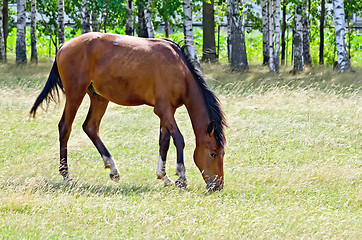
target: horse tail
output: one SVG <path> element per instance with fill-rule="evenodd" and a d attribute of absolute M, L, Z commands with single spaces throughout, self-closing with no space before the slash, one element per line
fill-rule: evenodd
<path fill-rule="evenodd" d="M 37 98 L 31 109 L 30 114 L 34 116 L 35 118 L 36 111 L 40 104 L 41 104 L 45 99 L 48 105 L 51 100 L 58 103 L 59 95 L 59 88 L 61 89 L 64 94 L 64 88 L 59 73 L 56 59 L 55 59 L 50 73 L 47 81 L 42 91 Z"/>

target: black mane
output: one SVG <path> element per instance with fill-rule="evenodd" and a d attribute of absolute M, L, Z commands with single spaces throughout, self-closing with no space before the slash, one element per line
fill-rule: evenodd
<path fill-rule="evenodd" d="M 228 127 L 227 126 L 225 115 L 221 107 L 220 101 L 213 91 L 209 88 L 202 73 L 199 69 L 190 59 L 185 52 L 186 44 L 181 48 L 178 44 L 168 39 L 164 39 L 171 43 L 172 47 L 177 49 L 180 55 L 197 82 L 204 96 L 205 101 L 207 105 L 210 120 L 214 122 L 215 124 L 214 132 L 214 136 L 216 141 L 219 146 L 223 146 L 226 144 L 226 140 L 224 132 L 224 127 Z"/>

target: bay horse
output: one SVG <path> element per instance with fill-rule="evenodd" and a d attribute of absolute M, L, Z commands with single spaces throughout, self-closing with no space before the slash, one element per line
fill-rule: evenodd
<path fill-rule="evenodd" d="M 67 144 L 76 113 L 85 95 L 88 94 L 90 98 L 90 106 L 88 114 L 82 128 L 94 144 L 103 159 L 106 168 L 110 168 L 110 178 L 118 183 L 120 174 L 112 156 L 103 143 L 99 135 L 99 126 L 109 101 L 120 105 L 133 106 L 145 104 L 154 107 L 154 112 L 160 119 L 159 156 L 156 173 L 158 178 L 163 180 L 166 185 L 174 182 L 166 175 L 165 164 L 171 136 L 177 151 L 176 180 L 175 185 L 181 189 L 187 186 L 185 171 L 183 151 L 185 145 L 183 137 L 175 121 L 174 114 L 178 107 L 185 105 L 191 120 L 196 140 L 196 147 L 194 153 L 194 161 L 201 173 L 208 190 L 218 190 L 223 188 L 224 182 L 223 161 L 225 140 L 224 129 L 226 125 L 225 116 L 221 108 L 219 100 L 207 85 L 201 72 L 187 57 L 179 45 L 168 39 L 150 39 L 101 33 L 88 33 L 79 36 L 65 43 L 60 49 L 57 54 L 47 81 L 44 88 L 36 100 L 30 112 L 35 117 L 37 108 L 44 100 L 49 103 L 50 99 L 56 102 L 59 96 L 59 87 L 65 94 L 65 105 L 62 117 L 58 125 L 60 146 L 60 164 L 59 171 L 65 181 L 72 181 L 68 171 L 67 156 Z"/>

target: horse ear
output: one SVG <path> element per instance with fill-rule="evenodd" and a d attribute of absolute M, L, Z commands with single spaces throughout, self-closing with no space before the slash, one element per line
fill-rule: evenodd
<path fill-rule="evenodd" d="M 211 121 L 208 126 L 207 129 L 207 133 L 210 135 L 212 135 L 214 131 L 215 127 L 215 122 L 213 121 Z"/>

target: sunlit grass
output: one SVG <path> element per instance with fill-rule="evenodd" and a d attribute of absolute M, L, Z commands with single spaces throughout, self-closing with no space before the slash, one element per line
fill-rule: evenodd
<path fill-rule="evenodd" d="M 182 192 L 173 187 L 164 187 L 155 175 L 158 152 L 159 120 L 148 106 L 126 107 L 110 104 L 101 126 L 101 137 L 115 158 L 121 173 L 120 184 L 112 183 L 98 153 L 81 128 L 89 105 L 89 99 L 85 99 L 75 120 L 69 144 L 69 156 L 70 172 L 75 181 L 70 185 L 64 185 L 58 171 L 58 136 L 57 127 L 64 103 L 50 105 L 47 111 L 39 109 L 36 119 L 31 119 L 28 113 L 33 102 L 45 81 L 51 64 L 44 63 L 38 67 L 26 68 L 0 66 L 0 238 L 11 239 L 57 239 L 61 238 L 112 239 L 256 239 L 362 239 L 362 233 L 362 118 L 361 114 L 362 104 L 360 70 L 355 74 L 337 74 L 323 68 L 296 75 L 289 74 L 287 69 L 279 75 L 270 75 L 264 69 L 252 70 L 247 74 L 230 73 L 222 66 L 216 65 L 204 66 L 210 85 L 219 93 L 230 127 L 226 133 L 228 142 L 225 159 L 225 188 L 220 192 L 210 194 L 205 192 L 205 185 L 199 172 L 193 162 L 194 137 L 186 109 L 180 108 L 175 115 L 186 142 L 185 157 L 189 187 Z M 170 177 L 174 179 L 176 151 L 171 145 L 167 169 Z"/>

